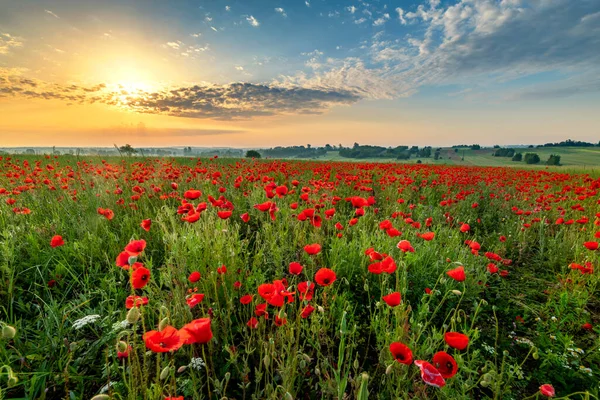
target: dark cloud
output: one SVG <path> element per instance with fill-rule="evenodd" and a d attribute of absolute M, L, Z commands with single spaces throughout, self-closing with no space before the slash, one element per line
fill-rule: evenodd
<path fill-rule="evenodd" d="M 197 85 L 152 92 L 137 91 L 131 92 L 124 89 L 109 90 L 105 84 L 88 87 L 77 85 L 60 85 L 22 78 L 8 78 L 0 82 L 0 96 L 15 96 L 33 99 L 60 100 L 75 104 L 86 104 L 101 103 L 141 113 L 164 114 L 177 117 L 218 119 L 219 120 L 244 119 L 261 116 L 269 116 L 281 114 L 320 114 L 334 105 L 346 105 L 354 103 L 362 98 L 357 93 L 347 90 L 342 90 L 278 86 L 274 85 L 246 83 L 234 83 L 223 85 Z"/>

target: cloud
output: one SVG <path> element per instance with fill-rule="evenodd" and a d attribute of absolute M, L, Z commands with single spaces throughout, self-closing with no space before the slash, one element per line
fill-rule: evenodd
<path fill-rule="evenodd" d="M 58 19 L 61 18 L 58 15 L 51 11 L 46 9 L 47 10 L 44 10 L 46 13 Z"/>
<path fill-rule="evenodd" d="M 346 7 L 346 10 L 350 12 L 352 14 L 354 14 L 357 9 L 355 6 L 350 6 Z"/>
<path fill-rule="evenodd" d="M 250 25 L 254 27 L 258 27 L 260 24 L 256 18 L 251 15 L 247 17 L 246 18 Z"/>
<path fill-rule="evenodd" d="M 388 13 L 384 13 L 380 18 L 376 19 L 373 23 L 374 26 L 380 26 L 385 24 L 385 23 L 390 17 Z"/>
<path fill-rule="evenodd" d="M 355 25 L 356 24 L 361 24 L 367 21 L 366 20 L 365 18 L 360 18 L 356 20 L 354 20 Z"/>
<path fill-rule="evenodd" d="M 280 13 L 283 17 L 287 17 L 287 15 L 283 8 L 278 7 L 278 8 L 273 9 L 278 13 Z"/>
<path fill-rule="evenodd" d="M 231 9 L 232 8 L 228 5 L 225 6 L 225 11 L 230 11 Z"/>
<path fill-rule="evenodd" d="M 314 81 L 310 88 L 293 85 L 289 82 L 282 84 L 260 84 L 239 82 L 221 85 L 207 84 L 168 88 L 152 92 L 136 91 L 128 91 L 122 87 L 109 87 L 103 84 L 93 86 L 73 85 L 63 85 L 25 78 L 20 71 L 0 69 L 0 97 L 10 97 L 43 100 L 58 100 L 70 104 L 103 104 L 132 112 L 152 114 L 162 114 L 177 117 L 224 120 L 245 119 L 261 116 L 304 114 L 321 114 L 336 105 L 348 105 L 358 101 L 363 97 L 358 90 L 340 90 L 318 85 Z"/>
<path fill-rule="evenodd" d="M 9 53 L 12 49 L 23 46 L 23 39 L 15 37 L 7 33 L 0 32 L 0 55 L 5 55 Z"/>
<path fill-rule="evenodd" d="M 305 5 L 308 7 L 310 7 L 311 6 L 309 1 L 305 1 Z"/>
<path fill-rule="evenodd" d="M 399 7 L 394 10 L 398 13 L 399 17 L 399 19 L 402 25 L 406 25 L 407 23 L 406 19 L 404 17 L 404 10 L 401 8 Z"/>

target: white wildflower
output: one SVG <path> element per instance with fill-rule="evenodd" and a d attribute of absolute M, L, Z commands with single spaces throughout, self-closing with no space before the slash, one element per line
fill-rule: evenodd
<path fill-rule="evenodd" d="M 87 325 L 95 322 L 102 317 L 99 315 L 88 315 L 73 322 L 73 328 L 77 330 L 78 330 Z"/>
<path fill-rule="evenodd" d="M 189 367 L 193 369 L 200 370 L 204 367 L 206 366 L 206 365 L 203 359 L 199 357 L 195 358 L 192 358 L 190 361 Z"/>

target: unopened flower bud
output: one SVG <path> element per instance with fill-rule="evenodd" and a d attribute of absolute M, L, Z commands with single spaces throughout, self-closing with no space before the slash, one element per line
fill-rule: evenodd
<path fill-rule="evenodd" d="M 185 371 L 187 368 L 187 366 L 185 365 L 180 367 L 179 367 L 177 371 L 177 373 L 181 373 Z"/>
<path fill-rule="evenodd" d="M 116 350 L 119 352 L 124 352 L 127 350 L 128 346 L 126 342 L 122 341 L 118 341 L 116 346 Z"/>
<path fill-rule="evenodd" d="M 389 375 L 392 371 L 393 367 L 393 364 L 390 364 L 386 369 L 385 373 L 387 374 L 385 375 Z"/>
<path fill-rule="evenodd" d="M 170 367 L 168 366 L 161 371 L 160 376 L 160 380 L 162 380 L 166 379 L 169 375 L 170 371 Z"/>
<path fill-rule="evenodd" d="M 458 290 L 452 290 L 452 293 L 458 296 L 462 295 L 462 292 Z"/>
<path fill-rule="evenodd" d="M 110 398 L 110 396 L 106 394 L 99 394 L 95 396 L 90 400 L 109 400 Z"/>
<path fill-rule="evenodd" d="M 16 328 L 13 327 L 9 325 L 5 325 L 2 329 L 2 338 L 5 339 L 11 339 L 15 337 L 16 333 Z"/>
<path fill-rule="evenodd" d="M 167 316 L 160 321 L 158 329 L 161 331 L 169 324 L 169 319 Z"/>
<path fill-rule="evenodd" d="M 141 313 L 139 309 L 136 307 L 132 307 L 127 314 L 126 318 L 127 322 L 131 324 L 135 324 L 139 319 L 141 317 Z"/>

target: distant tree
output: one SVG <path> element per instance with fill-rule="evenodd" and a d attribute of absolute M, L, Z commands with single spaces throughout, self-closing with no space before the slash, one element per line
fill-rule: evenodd
<path fill-rule="evenodd" d="M 26 149 L 25 154 L 35 154 L 35 150 L 33 149 Z"/>
<path fill-rule="evenodd" d="M 422 162 L 420 159 L 416 161 L 417 164 L 421 164 Z"/>
<path fill-rule="evenodd" d="M 560 163 L 561 156 L 559 155 L 554 154 L 550 155 L 546 163 L 546 165 L 553 165 L 558 166 L 562 165 Z"/>
<path fill-rule="evenodd" d="M 258 151 L 254 150 L 248 150 L 245 155 L 246 158 L 261 158 L 261 154 Z"/>
<path fill-rule="evenodd" d="M 354 147 L 355 149 L 359 147 L 360 146 L 356 141 L 353 145 L 353 149 Z"/>
<path fill-rule="evenodd" d="M 529 145 L 528 148 L 534 148 L 534 145 Z"/>
<path fill-rule="evenodd" d="M 326 144 L 325 147 L 326 150 L 328 151 L 332 151 L 333 149 L 333 148 L 330 144 Z"/>
<path fill-rule="evenodd" d="M 458 148 L 454 148 L 454 152 L 457 153 L 458 153 L 459 149 Z"/>
<path fill-rule="evenodd" d="M 498 149 L 501 147 L 498 145 L 494 145 L 493 147 L 494 149 Z"/>
<path fill-rule="evenodd" d="M 130 156 L 135 153 L 137 153 L 137 150 L 133 148 L 130 144 L 126 144 L 126 145 L 120 147 L 119 149 L 121 153 L 124 153 Z"/>
<path fill-rule="evenodd" d="M 512 157 L 512 161 L 521 162 L 523 157 L 522 154 L 523 153 L 517 153 Z"/>
<path fill-rule="evenodd" d="M 437 149 L 434 154 L 434 160 L 438 160 L 440 157 L 440 149 Z"/>
<path fill-rule="evenodd" d="M 500 157 L 513 157 L 515 153 L 515 150 L 511 148 L 497 148 L 495 152 L 494 151 L 493 156 Z"/>
<path fill-rule="evenodd" d="M 478 144 L 473 144 L 472 146 L 471 144 L 471 149 L 474 150 L 480 150 L 481 148 L 482 147 Z"/>
<path fill-rule="evenodd" d="M 536 164 L 540 162 L 540 158 L 538 154 L 536 153 L 526 153 L 524 157 L 526 164 Z"/>

